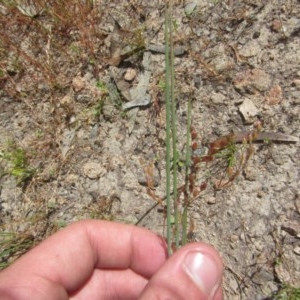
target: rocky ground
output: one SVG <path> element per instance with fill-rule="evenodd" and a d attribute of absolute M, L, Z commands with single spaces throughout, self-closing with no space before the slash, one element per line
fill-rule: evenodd
<path fill-rule="evenodd" d="M 164 73 L 164 5 L 163 1 L 104 1 L 68 1 L 68 6 L 62 1 L 19 1 L 19 7 L 3 0 L 0 5 L 0 137 L 0 220 L 2 232 L 15 232 L 31 246 L 65 225 L 76 220 L 88 218 L 108 219 L 134 224 L 156 202 L 146 189 L 150 186 L 158 199 L 165 196 L 165 130 Z M 174 26 L 176 90 L 178 121 L 178 146 L 183 155 L 186 138 L 187 103 L 190 98 L 193 104 L 192 117 L 200 150 L 204 150 L 209 143 L 231 132 L 251 132 L 259 119 L 268 135 L 253 145 L 255 151 L 246 165 L 238 157 L 233 169 L 241 174 L 228 182 L 225 152 L 208 163 L 202 163 L 197 175 L 199 183 L 206 181 L 208 187 L 191 203 L 189 238 L 212 243 L 220 252 L 225 262 L 224 299 L 268 299 L 284 285 L 300 287 L 300 199 L 299 195 L 300 77 L 300 1 L 258 1 L 254 0 L 226 1 L 199 0 L 195 1 L 177 1 L 173 14 Z M 156 207 L 138 224 L 164 234 L 164 213 Z M 236 146 L 234 153 L 241 158 L 252 146 L 248 144 Z M 13 255 L 12 250 L 2 261 Z M 179 178 L 183 184 L 183 171 Z"/>

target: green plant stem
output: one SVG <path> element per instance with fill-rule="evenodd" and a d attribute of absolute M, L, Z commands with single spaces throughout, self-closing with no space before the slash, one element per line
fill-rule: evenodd
<path fill-rule="evenodd" d="M 170 75 L 170 69 L 169 64 L 170 60 L 169 33 L 169 10 L 166 4 L 165 13 L 165 70 L 166 84 L 165 88 L 166 108 L 166 192 L 167 214 L 167 235 L 168 253 L 169 257 L 172 253 L 172 249 L 171 222 L 171 98 Z"/>
<path fill-rule="evenodd" d="M 191 123 L 191 119 L 192 103 L 190 99 L 188 101 L 187 116 L 187 120 L 186 147 L 185 168 L 185 199 L 183 204 L 182 223 L 182 246 L 186 244 L 187 244 L 187 226 L 188 220 L 187 216 L 188 208 L 190 202 L 188 196 L 189 198 L 189 173 L 191 161 L 191 138 L 190 133 Z"/>
<path fill-rule="evenodd" d="M 174 50 L 173 33 L 172 10 L 172 1 L 170 1 L 169 6 L 169 12 L 168 25 L 169 29 L 168 34 L 169 34 L 170 52 L 170 91 L 171 105 L 172 137 L 173 161 L 173 196 L 174 218 L 175 244 L 176 249 L 179 248 L 179 232 L 180 234 L 179 225 L 179 217 L 177 189 L 177 184 L 178 162 L 177 139 L 177 125 L 176 106 L 176 102 L 174 90 L 175 83 L 174 60 Z"/>
<path fill-rule="evenodd" d="M 188 210 L 188 205 L 185 205 L 183 209 L 182 218 L 182 246 L 186 245 L 187 243 L 187 226 L 188 220 L 187 216 Z"/>

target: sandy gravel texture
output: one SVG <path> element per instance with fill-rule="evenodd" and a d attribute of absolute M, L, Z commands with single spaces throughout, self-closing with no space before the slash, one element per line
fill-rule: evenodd
<path fill-rule="evenodd" d="M 157 196 L 163 198 L 165 193 L 165 107 L 163 91 L 164 69 L 164 53 L 151 49 L 149 45 L 164 46 L 164 1 L 107 1 L 103 0 L 84 10 L 81 16 L 71 4 L 65 21 L 56 25 L 43 8 L 26 6 L 27 10 L 10 10 L 1 3 L 0 80 L 0 221 L 2 231 L 29 233 L 36 243 L 63 226 L 77 220 L 88 218 L 110 219 L 133 224 L 156 202 L 147 192 L 145 170 L 153 171 L 153 190 Z M 283 1 L 217 1 L 201 0 L 195 1 L 178 1 L 174 7 L 174 41 L 179 53 L 175 58 L 176 90 L 178 121 L 178 148 L 183 156 L 186 137 L 187 103 L 190 98 L 193 104 L 192 117 L 200 150 L 204 150 L 209 143 L 231 132 L 251 131 L 259 119 L 263 125 L 263 132 L 279 133 L 292 136 L 295 140 L 279 141 L 269 139 L 253 144 L 254 152 L 247 165 L 231 183 L 217 188 L 215 183 L 226 177 L 226 161 L 220 156 L 211 162 L 202 164 L 197 174 L 199 183 L 206 181 L 208 186 L 192 203 L 190 209 L 190 239 L 212 243 L 220 252 L 225 262 L 224 299 L 266 299 L 279 289 L 281 283 L 300 287 L 300 242 L 299 151 L 300 123 L 300 2 L 295 0 Z M 161 234 L 165 231 L 165 217 L 160 205 L 151 211 L 140 224 Z M 21 168 L 35 173 L 24 182 L 14 175 L 16 149 L 23 149 L 27 160 Z M 121 109 L 131 101 L 143 101 L 126 111 Z M 248 146 L 237 145 L 237 154 L 245 153 Z M 130 54 L 128 47 L 146 49 Z M 29 8 L 33 11 L 34 18 L 28 18 Z M 184 182 L 183 170 L 179 175 L 179 181 Z M 234 167 L 240 168 L 238 159 Z"/>

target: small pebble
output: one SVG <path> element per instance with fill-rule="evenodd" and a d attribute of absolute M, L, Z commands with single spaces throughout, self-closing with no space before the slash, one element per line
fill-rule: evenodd
<path fill-rule="evenodd" d="M 97 162 L 87 162 L 83 167 L 83 174 L 87 177 L 91 179 L 96 179 L 106 174 L 106 169 Z"/>
<path fill-rule="evenodd" d="M 293 250 L 293 251 L 295 254 L 300 256 L 300 246 L 296 246 Z"/>
<path fill-rule="evenodd" d="M 132 81 L 136 76 L 137 73 L 135 69 L 131 68 L 128 68 L 126 71 L 126 72 L 124 76 L 124 80 L 128 81 Z"/>
<path fill-rule="evenodd" d="M 72 86 L 75 92 L 79 92 L 80 91 L 84 88 L 85 84 L 85 83 L 82 77 L 78 76 L 74 78 L 73 78 L 72 82 Z"/>
<path fill-rule="evenodd" d="M 239 110 L 242 115 L 244 119 L 246 124 L 250 124 L 254 122 L 254 117 L 258 115 L 259 111 L 253 102 L 249 99 L 245 99 L 241 105 L 240 104 Z"/>

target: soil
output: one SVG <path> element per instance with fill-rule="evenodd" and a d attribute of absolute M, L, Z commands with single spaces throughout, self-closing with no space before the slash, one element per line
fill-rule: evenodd
<path fill-rule="evenodd" d="M 26 4 L 16 7 L 0 4 L 1 21 L 0 60 L 0 149 L 1 153 L 0 184 L 0 224 L 3 232 L 15 232 L 30 234 L 36 244 L 63 226 L 80 219 L 93 218 L 111 220 L 135 224 L 148 209 L 165 196 L 165 122 L 164 83 L 164 54 L 150 49 L 150 45 L 164 46 L 164 1 L 104 1 L 94 1 L 94 5 L 72 3 L 67 7 L 52 6 Z M 211 162 L 202 163 L 197 171 L 197 183 L 206 182 L 206 188 L 191 202 L 189 239 L 211 243 L 221 254 L 225 263 L 224 299 L 269 299 L 284 284 L 300 287 L 300 222 L 299 169 L 300 153 L 298 140 L 300 136 L 300 2 L 295 0 L 281 1 L 216 1 L 202 0 L 176 3 L 174 7 L 174 42 L 179 51 L 175 58 L 175 65 L 178 132 L 178 148 L 184 157 L 187 131 L 187 103 L 192 100 L 192 122 L 196 132 L 199 149 L 204 152 L 206 145 L 231 132 L 251 132 L 259 120 L 262 125 L 262 132 L 280 133 L 286 138 L 277 140 L 273 135 L 257 143 L 236 145 L 235 153 L 238 157 L 232 171 L 240 174 L 228 181 L 228 162 L 224 161 L 224 151 Z M 165 231 L 165 216 L 160 204 L 138 224 L 161 234 Z M 254 151 L 247 164 L 243 164 L 242 157 L 253 147 Z M 123 110 L 125 103 L 139 100 L 129 109 Z M 185 175 L 182 169 L 178 179 L 183 185 Z M 144 49 L 129 52 L 125 46 Z M 156 195 L 150 195 L 149 188 Z"/>

